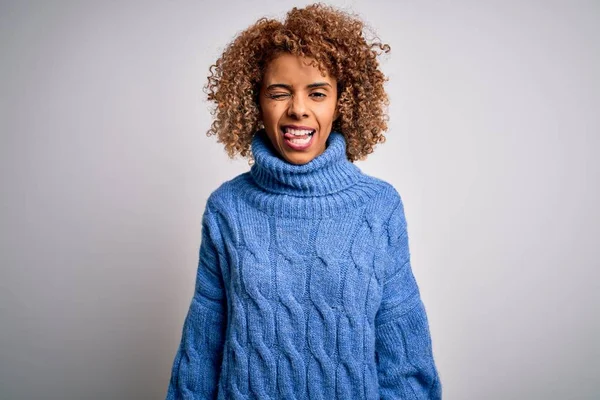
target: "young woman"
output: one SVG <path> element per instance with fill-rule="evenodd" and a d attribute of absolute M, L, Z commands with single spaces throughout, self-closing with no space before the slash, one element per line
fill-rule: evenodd
<path fill-rule="evenodd" d="M 222 184 L 208 198 L 204 214 L 195 292 L 183 327 L 181 342 L 173 364 L 167 399 L 441 399 L 441 384 L 433 357 L 427 315 L 411 269 L 406 220 L 400 195 L 391 184 L 363 173 L 353 162 L 373 152 L 374 145 L 385 140 L 387 97 L 383 87 L 385 79 L 376 57 L 390 46 L 365 40 L 360 19 L 327 6 L 318 4 L 290 10 L 284 22 L 262 18 L 235 38 L 212 67 L 207 87 L 209 100 L 217 103 L 209 135 L 214 134 L 232 158 L 238 153 L 252 161 L 250 170 Z"/>

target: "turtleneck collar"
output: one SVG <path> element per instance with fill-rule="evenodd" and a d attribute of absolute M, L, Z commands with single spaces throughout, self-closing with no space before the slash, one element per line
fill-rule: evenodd
<path fill-rule="evenodd" d="M 255 163 L 251 167 L 250 174 L 256 183 L 265 190 L 272 193 L 286 194 L 299 197 L 320 196 L 336 193 L 349 187 L 360 181 L 362 173 L 360 169 L 346 158 L 346 142 L 343 134 L 333 131 L 329 134 L 324 152 L 306 164 L 298 165 L 290 163 L 280 157 L 272 145 L 264 129 L 261 129 L 254 135 L 251 146 Z"/>

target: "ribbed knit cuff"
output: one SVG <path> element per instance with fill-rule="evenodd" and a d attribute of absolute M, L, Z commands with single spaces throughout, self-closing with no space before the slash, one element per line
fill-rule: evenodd
<path fill-rule="evenodd" d="M 386 323 L 376 327 L 376 348 L 378 359 L 378 374 L 381 399 L 421 399 L 436 400 L 441 399 L 441 386 L 432 351 L 432 345 L 428 323 L 423 303 L 419 301 L 405 313 Z"/>

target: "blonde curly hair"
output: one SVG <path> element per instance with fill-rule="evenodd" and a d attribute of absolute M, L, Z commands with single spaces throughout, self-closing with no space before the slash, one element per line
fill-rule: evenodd
<path fill-rule="evenodd" d="M 230 158 L 234 158 L 238 153 L 252 164 L 251 142 L 256 131 L 264 127 L 260 118 L 260 108 L 258 98 L 265 69 L 269 62 L 283 52 L 313 59 L 313 65 L 336 78 L 338 85 L 338 117 L 331 128 L 343 134 L 347 144 L 347 158 L 352 162 L 363 159 L 374 150 L 375 144 L 386 142 L 382 132 L 387 130 L 387 108 L 389 101 L 383 86 L 387 79 L 380 70 L 377 58 L 383 52 L 388 53 L 391 47 L 378 41 L 367 42 L 363 34 L 364 22 L 350 14 L 326 5 L 318 3 L 302 8 L 294 7 L 287 15 L 283 23 L 272 19 L 262 18 L 238 35 L 227 46 L 220 58 L 209 69 L 208 82 L 204 89 L 209 101 L 214 102 L 215 106 L 211 113 L 214 119 L 206 136 L 216 135 L 218 143 L 223 143 Z"/>

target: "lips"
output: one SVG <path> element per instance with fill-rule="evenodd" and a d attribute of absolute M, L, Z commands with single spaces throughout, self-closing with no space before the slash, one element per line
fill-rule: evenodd
<path fill-rule="evenodd" d="M 301 130 L 314 130 L 314 128 L 308 126 L 290 125 L 286 125 L 282 126 L 282 130 L 283 128 L 284 130 L 290 128 L 288 129 Z"/>

